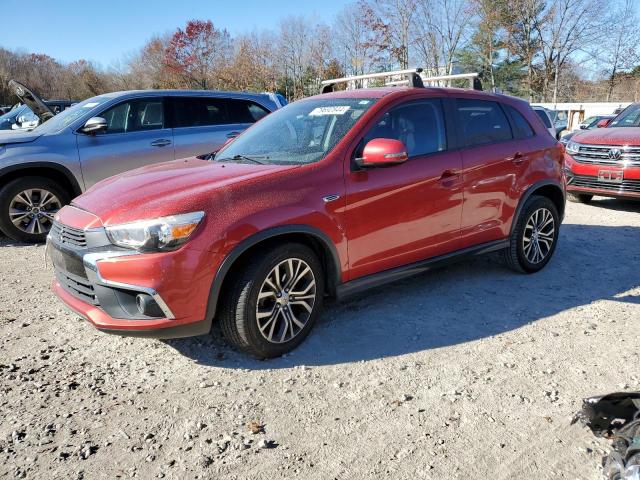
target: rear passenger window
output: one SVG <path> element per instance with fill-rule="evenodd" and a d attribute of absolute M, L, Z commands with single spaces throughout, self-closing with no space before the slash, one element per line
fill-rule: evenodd
<path fill-rule="evenodd" d="M 419 156 L 446 150 L 446 136 L 442 108 L 440 100 L 434 99 L 413 102 L 396 107 L 385 113 L 374 127 L 367 133 L 356 152 L 356 157 L 360 157 L 365 144 L 369 141 L 376 138 L 386 138 L 400 140 L 405 144 L 409 157 Z"/>
<path fill-rule="evenodd" d="M 245 100 L 235 99 L 228 99 L 227 102 L 229 114 L 229 123 L 236 124 L 253 123 L 261 119 L 269 113 L 265 108 L 253 102 Z"/>
<path fill-rule="evenodd" d="M 506 108 L 513 122 L 515 130 L 514 134 L 516 138 L 529 138 L 534 137 L 535 133 L 528 121 L 525 118 L 517 109 L 509 105 L 505 105 Z"/>
<path fill-rule="evenodd" d="M 218 125 L 229 123 L 224 99 L 205 97 L 173 97 L 174 113 L 174 125 L 176 128 Z"/>
<path fill-rule="evenodd" d="M 481 145 L 509 140 L 513 138 L 510 125 L 503 111 L 497 102 L 472 99 L 456 99 L 458 119 L 466 147 L 467 146 Z"/>

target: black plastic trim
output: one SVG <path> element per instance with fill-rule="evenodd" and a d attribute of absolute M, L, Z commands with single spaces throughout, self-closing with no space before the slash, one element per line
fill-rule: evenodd
<path fill-rule="evenodd" d="M 101 332 L 123 336 L 144 338 L 169 339 L 189 337 L 208 334 L 212 324 L 206 320 L 165 328 L 156 328 L 143 330 L 119 329 L 107 329 L 94 327 Z"/>
<path fill-rule="evenodd" d="M 338 285 L 336 292 L 337 299 L 341 299 L 385 284 L 416 275 L 452 262 L 458 261 L 466 257 L 480 255 L 487 253 L 504 249 L 509 246 L 509 239 L 503 239 L 460 250 L 447 254 L 434 257 L 410 264 L 369 275 Z"/>
<path fill-rule="evenodd" d="M 75 196 L 80 195 L 82 192 L 80 185 L 72 172 L 62 165 L 52 162 L 27 162 L 29 163 L 24 163 L 13 165 L 0 169 L 0 182 L 2 181 L 2 177 L 10 173 L 17 171 L 27 171 L 31 169 L 35 169 L 42 168 L 55 170 L 65 175 L 65 176 L 72 186 L 74 192 L 68 192 Z"/>
<path fill-rule="evenodd" d="M 285 225 L 261 231 L 247 238 L 238 244 L 224 260 L 218 269 L 211 286 L 208 302 L 205 321 L 209 330 L 216 313 L 220 292 L 225 279 L 235 261 L 250 248 L 264 241 L 286 234 L 303 234 L 311 236 L 320 242 L 330 254 L 330 258 L 326 259 L 331 263 L 332 272 L 327 272 L 329 276 L 328 287 L 329 293 L 333 293 L 334 287 L 340 283 L 341 269 L 340 259 L 334 244 L 327 234 L 320 230 L 306 225 Z"/>
<path fill-rule="evenodd" d="M 553 180 L 544 180 L 535 183 L 528 188 L 521 197 L 517 207 L 513 216 L 513 219 L 510 231 L 512 233 L 517 223 L 517 220 L 528 198 L 541 188 L 547 186 L 552 186 L 557 187 L 560 193 L 562 194 L 564 203 L 561 215 L 561 221 L 564 217 L 564 214 L 566 210 L 566 194 L 565 190 L 560 182 Z"/>

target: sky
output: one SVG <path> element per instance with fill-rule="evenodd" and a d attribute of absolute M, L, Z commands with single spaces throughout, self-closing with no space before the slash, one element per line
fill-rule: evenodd
<path fill-rule="evenodd" d="M 324 0 L 320 2 L 307 0 L 111 0 L 0 0 L 0 18 L 4 19 L 0 28 L 0 47 L 32 53 L 43 53 L 65 62 L 83 59 L 93 61 L 106 68 L 137 50 L 155 34 L 162 34 L 184 26 L 189 19 L 210 19 L 216 27 L 225 28 L 233 35 L 264 29 L 276 29 L 280 19 L 289 15 L 302 15 L 318 21 L 331 22 L 335 15 L 349 1 L 345 0 Z"/>

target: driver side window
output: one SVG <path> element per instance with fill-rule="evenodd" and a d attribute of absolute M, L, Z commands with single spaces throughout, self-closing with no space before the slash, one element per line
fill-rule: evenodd
<path fill-rule="evenodd" d="M 399 140 L 405 144 L 409 158 L 430 154 L 446 150 L 446 134 L 441 99 L 428 99 L 408 103 L 395 107 L 385 113 L 363 138 L 356 151 L 356 157 L 361 157 L 366 143 L 376 138 L 385 138 Z"/>
<path fill-rule="evenodd" d="M 107 121 L 107 127 L 106 134 L 123 133 L 138 131 L 156 130 L 164 128 L 164 110 L 162 98 L 146 98 L 144 99 L 130 100 L 111 107 L 100 115 Z"/>

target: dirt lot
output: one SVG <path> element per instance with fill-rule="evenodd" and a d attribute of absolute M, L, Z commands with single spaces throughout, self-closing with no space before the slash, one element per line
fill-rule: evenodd
<path fill-rule="evenodd" d="M 19 246 L 0 239 L 0 476 L 23 478 L 218 478 L 390 479 L 449 478 L 600 479 L 600 460 L 606 446 L 569 420 L 584 396 L 622 389 L 640 389 L 639 349 L 640 331 L 640 205 L 602 199 L 589 206 L 569 204 L 556 256 L 544 271 L 532 276 L 515 275 L 487 257 L 417 277 L 328 308 L 311 337 L 293 355 L 270 361 L 254 361 L 229 349 L 214 331 L 214 336 L 165 342 L 103 335 L 61 306 L 48 288 L 52 272 L 44 267 L 42 246 Z"/>

